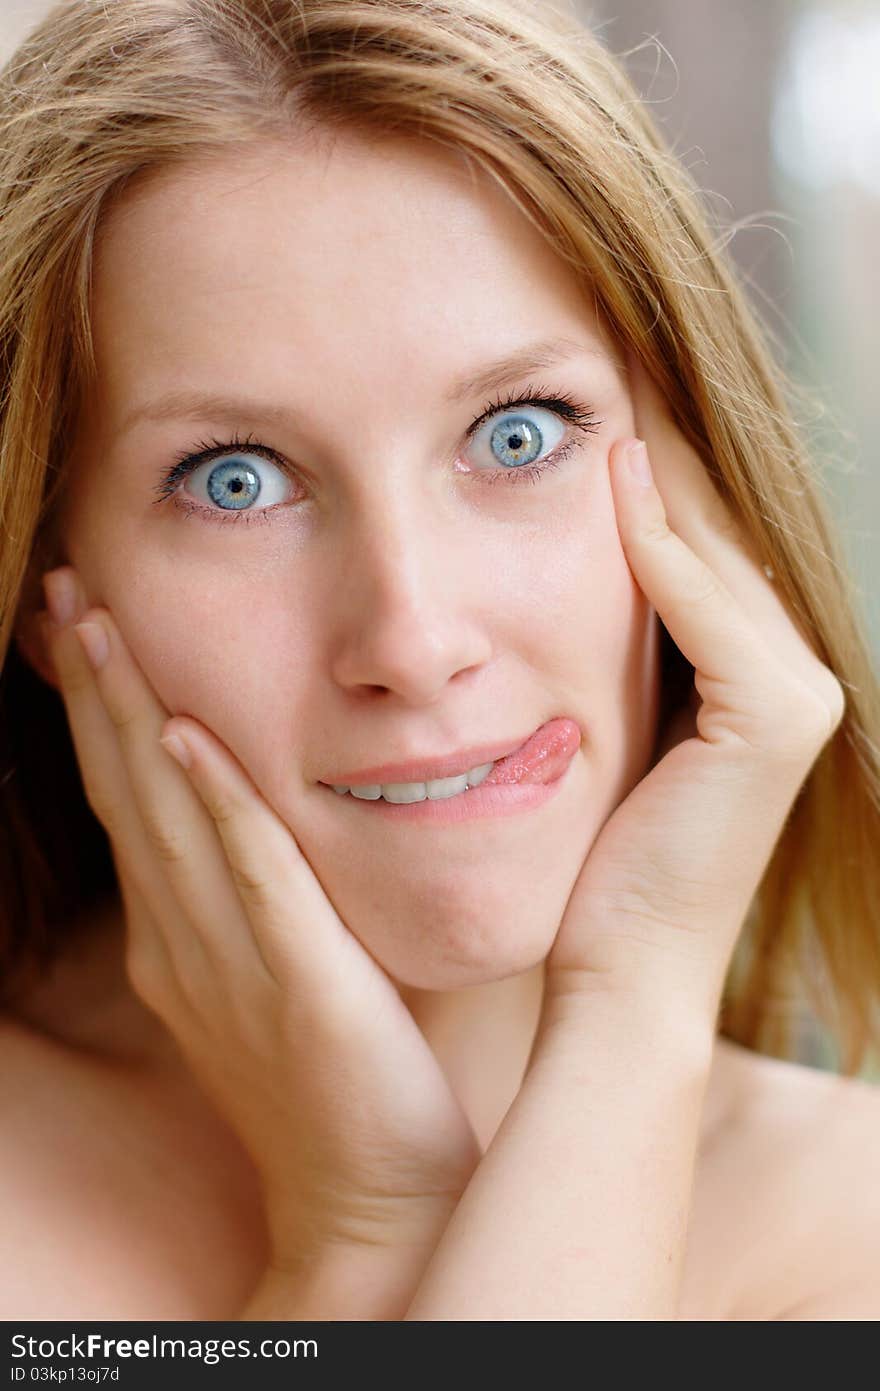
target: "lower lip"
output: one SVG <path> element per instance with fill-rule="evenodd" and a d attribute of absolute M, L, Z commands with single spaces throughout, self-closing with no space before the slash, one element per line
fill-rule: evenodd
<path fill-rule="evenodd" d="M 529 783 L 481 785 L 449 798 L 437 800 L 424 799 L 414 803 L 390 803 L 381 798 L 373 800 L 355 798 L 350 793 L 338 794 L 330 787 L 325 788 L 338 802 L 366 810 L 372 815 L 396 821 L 425 822 L 435 825 L 452 825 L 481 818 L 511 816 L 540 807 L 551 801 L 561 789 L 572 763 L 573 757 L 561 775 L 546 784 Z"/>

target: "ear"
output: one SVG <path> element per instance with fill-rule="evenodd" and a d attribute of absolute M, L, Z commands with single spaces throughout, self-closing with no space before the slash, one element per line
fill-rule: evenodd
<path fill-rule="evenodd" d="M 29 560 L 21 590 L 14 623 L 12 639 L 20 656 L 47 684 L 57 690 L 59 685 L 52 661 L 43 636 L 41 620 L 46 611 L 41 577 L 46 571 L 63 562 L 46 544 L 46 540 L 42 537 L 35 545 Z"/>
<path fill-rule="evenodd" d="M 30 607 L 27 612 L 22 612 L 16 622 L 13 634 L 13 640 L 17 650 L 27 664 L 49 685 L 57 690 L 59 685 L 53 664 L 44 640 L 41 625 L 41 618 L 44 611 L 39 611 L 34 607 Z"/>

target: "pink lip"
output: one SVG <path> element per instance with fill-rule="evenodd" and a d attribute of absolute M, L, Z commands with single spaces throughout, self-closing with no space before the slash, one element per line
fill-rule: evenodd
<path fill-rule="evenodd" d="M 331 775 L 319 781 L 329 786 L 349 786 L 384 784 L 399 782 L 420 782 L 452 776 L 504 757 L 521 748 L 535 730 L 518 739 L 472 747 L 440 758 L 415 760 L 405 763 L 379 765 L 355 771 Z"/>

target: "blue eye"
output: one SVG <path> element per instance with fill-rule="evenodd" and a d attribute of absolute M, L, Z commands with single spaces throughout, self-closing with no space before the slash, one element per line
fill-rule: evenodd
<path fill-rule="evenodd" d="M 229 507 L 237 510 L 250 506 L 257 498 L 261 490 L 261 483 L 258 475 L 252 467 L 239 461 L 229 461 L 220 463 L 212 468 L 207 479 L 207 491 L 212 501 L 222 507 Z"/>
<path fill-rule="evenodd" d="M 185 482 L 185 491 L 200 501 L 211 504 L 224 511 L 263 510 L 287 499 L 290 492 L 290 481 L 277 465 L 248 451 L 219 459 L 208 459 L 190 471 Z M 259 498 L 259 508 L 254 508 Z"/>
<path fill-rule="evenodd" d="M 512 470 L 525 469 L 538 461 L 545 450 L 553 450 L 565 436 L 565 426 L 558 416 L 550 410 L 535 406 L 528 415 L 521 411 L 507 411 L 491 418 L 475 438 L 478 445 L 482 442 L 489 452 L 486 462 L 495 467 Z M 529 417 L 540 416 L 539 421 Z"/>
<path fill-rule="evenodd" d="M 535 483 L 546 473 L 559 467 L 587 436 L 597 433 L 602 423 L 591 409 L 563 393 L 554 393 L 530 386 L 527 391 L 491 401 L 465 432 L 479 456 L 475 469 L 465 471 L 481 482 Z M 157 505 L 173 498 L 177 505 L 207 521 L 270 521 L 278 504 L 289 502 L 295 493 L 294 474 L 282 456 L 250 435 L 243 441 L 236 431 L 232 439 L 204 441 L 180 455 L 155 488 Z"/>

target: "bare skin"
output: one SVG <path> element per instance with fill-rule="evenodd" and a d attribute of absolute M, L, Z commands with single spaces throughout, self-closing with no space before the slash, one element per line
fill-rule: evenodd
<path fill-rule="evenodd" d="M 264 1163 L 278 1272 L 297 1266 L 312 1213 L 323 1239 L 347 1285 L 374 1217 L 378 1151 L 386 1159 L 384 1229 L 397 1283 L 378 1314 L 312 1294 L 315 1317 L 445 1318 L 460 1307 L 548 1316 L 775 1317 L 867 1270 L 877 1093 L 712 1044 L 717 991 L 758 874 L 793 794 L 842 711 L 843 691 L 805 645 L 634 361 L 624 362 L 530 226 L 425 154 L 350 146 L 332 153 L 264 151 L 148 184 L 105 232 L 95 285 L 100 389 L 82 429 L 64 541 L 84 592 L 31 660 L 62 686 L 90 799 L 121 855 L 141 998 L 158 1004 L 152 1016 L 126 986 L 118 923 L 19 1006 L 5 1036 L 6 1174 L 20 1227 L 8 1230 L 9 1314 L 45 1317 L 297 1317 L 297 1289 L 248 1297 L 267 1261 L 265 1216 L 238 1133 Z M 489 737 L 506 709 L 512 735 L 569 708 L 591 732 L 562 799 L 545 816 L 474 837 L 401 840 L 343 820 L 353 810 L 318 784 L 371 758 Z M 568 334 L 583 356 L 570 389 L 586 384 L 605 431 L 544 491 L 484 486 L 476 435 L 472 451 L 436 393 L 497 349 L 524 320 Z M 212 391 L 251 384 L 279 403 L 311 404 L 312 428 L 288 444 L 314 482 L 302 497 L 267 458 L 265 526 L 232 535 L 179 488 L 155 506 L 152 470 L 184 434 L 165 393 L 183 382 Z M 701 679 L 702 725 L 645 774 L 653 744 L 658 671 L 653 605 Z M 620 465 L 634 429 L 648 439 L 670 525 L 650 528 Z M 529 1253 L 528 1285 L 511 1286 L 510 1203 L 522 1201 Z M 156 746 L 167 715 L 197 743 L 188 778 Z M 621 1274 L 613 1283 L 592 1255 L 569 1280 L 551 1238 L 564 1221 L 570 1256 L 600 1250 Z M 651 905 L 647 923 L 607 910 L 633 889 Z M 79 638 L 112 637 L 112 658 L 87 666 Z M 586 1058 L 591 1065 L 590 1111 L 570 1106 Z M 424 1197 L 430 1239 L 412 1240 L 412 1200 Z M 400 1249 L 431 1261 L 398 1281 Z M 228 1107 L 215 1112 L 194 1078 L 207 1078 Z M 352 583 L 340 585 L 338 554 L 352 557 Z M 504 575 L 504 603 L 481 578 Z"/>
<path fill-rule="evenodd" d="M 15 1201 L 7 1204 L 5 1268 L 16 1272 L 4 1289 L 3 1318 L 217 1319 L 235 1317 L 266 1264 L 266 1234 L 257 1178 L 237 1138 L 196 1086 L 166 1029 L 133 994 L 125 978 L 118 919 L 107 912 L 75 953 L 67 953 L 50 976 L 31 988 L 0 1026 L 4 1128 L 2 1174 Z M 839 1271 L 842 1280 L 871 1267 L 880 1211 L 864 1211 L 871 1167 L 880 1137 L 880 1097 L 869 1085 L 761 1056 L 719 1036 L 703 1116 L 681 1315 L 689 1320 L 776 1319 L 829 1285 L 829 1271 Z M 452 1030 L 449 997 L 436 1001 L 433 1019 L 422 996 L 420 1024 L 460 1095 L 484 1150 L 518 1089 L 537 1018 L 541 991 L 540 969 L 498 984 L 497 1011 Z"/>

